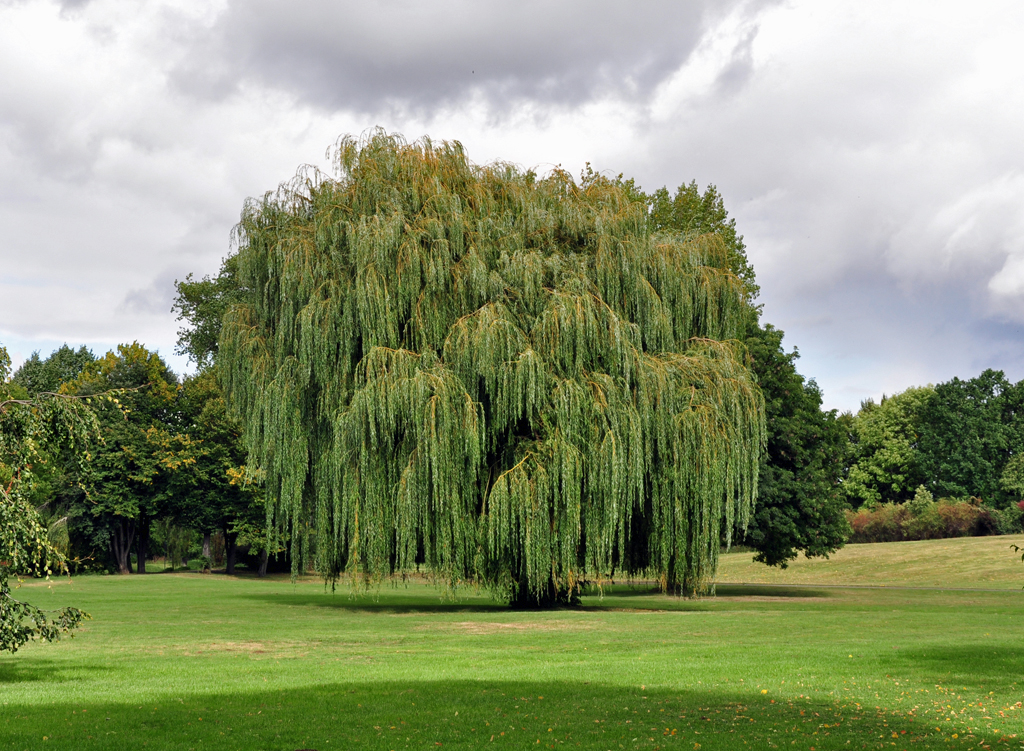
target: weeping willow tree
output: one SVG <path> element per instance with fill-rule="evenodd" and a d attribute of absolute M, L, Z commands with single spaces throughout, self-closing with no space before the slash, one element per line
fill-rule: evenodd
<path fill-rule="evenodd" d="M 228 397 L 244 420 L 251 465 L 262 467 L 270 499 L 268 527 L 291 539 L 293 562 L 312 556 L 317 569 L 332 582 L 345 572 L 377 579 L 422 563 L 445 582 L 480 581 L 508 601 L 544 603 L 571 598 L 583 583 L 619 574 L 657 576 L 666 590 L 704 592 L 713 580 L 721 542 L 747 523 L 757 492 L 758 461 L 764 438 L 762 399 L 734 339 L 746 305 L 741 283 L 729 272 L 726 249 L 718 237 L 651 233 L 645 205 L 616 182 L 592 176 L 578 185 L 561 169 L 544 178 L 505 163 L 475 166 L 457 142 L 407 142 L 379 131 L 360 141 L 344 137 L 333 151 L 336 178 L 307 170 L 275 192 L 246 204 L 237 230 L 239 295 L 225 314 L 217 358 Z"/>

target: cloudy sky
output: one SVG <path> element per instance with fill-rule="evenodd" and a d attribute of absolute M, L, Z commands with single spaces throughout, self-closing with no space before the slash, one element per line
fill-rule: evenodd
<path fill-rule="evenodd" d="M 896 0 L 794 0 L 790 2 L 559 2 L 264 0 L 0 0 L 0 337 L 17 363 L 34 351 L 84 342 L 100 353 L 122 341 L 138 340 L 159 350 L 179 372 L 188 365 L 173 353 L 178 325 L 170 311 L 175 278 L 216 272 L 244 199 L 273 188 L 306 162 L 328 168 L 325 151 L 341 135 L 379 126 L 408 136 L 460 140 L 477 163 L 501 159 L 543 169 L 559 164 L 578 174 L 584 164 L 633 177 L 645 188 L 716 183 L 744 236 L 761 286 L 765 320 L 785 330 L 787 346 L 800 348 L 800 372 L 819 380 L 828 407 L 855 409 L 864 398 L 999 367 L 1014 381 L 1024 378 L 1024 9 L 1020 2 L 900 2 Z"/>

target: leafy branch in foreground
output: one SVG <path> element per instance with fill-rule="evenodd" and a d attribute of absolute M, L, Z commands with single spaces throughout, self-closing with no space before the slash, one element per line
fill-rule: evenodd
<path fill-rule="evenodd" d="M 47 529 L 39 520 L 35 509 L 9 492 L 9 487 L 0 487 L 0 586 L 0 651 L 15 652 L 31 639 L 53 641 L 70 632 L 88 615 L 77 608 L 66 607 L 57 611 L 45 611 L 31 604 L 17 600 L 12 595 L 10 575 L 48 576 L 65 570 L 65 562 L 62 556 L 53 549 L 49 542 Z"/>
<path fill-rule="evenodd" d="M 311 173 L 245 207 L 237 232 L 237 295 L 228 306 L 215 354 L 229 399 L 244 421 L 250 462 L 265 471 L 270 525 L 282 537 L 290 532 L 296 566 L 309 552 L 309 525 L 315 529 L 315 564 L 329 580 L 346 571 L 376 579 L 423 562 L 449 585 L 476 578 L 513 603 L 552 602 L 571 598 L 583 581 L 621 574 L 656 576 L 671 591 L 704 591 L 712 583 L 721 542 L 746 525 L 757 493 L 758 467 L 765 437 L 763 400 L 735 340 L 747 316 L 748 293 L 729 265 L 728 251 L 719 236 L 652 231 L 645 202 L 600 176 L 578 185 L 560 169 L 543 178 L 507 164 L 473 165 L 458 143 L 406 142 L 377 130 L 363 142 L 342 138 L 335 153 L 338 180 Z"/>
<path fill-rule="evenodd" d="M 51 613 L 12 597 L 11 576 L 47 577 L 67 570 L 65 556 L 51 543 L 48 529 L 29 500 L 35 481 L 34 469 L 47 460 L 47 456 L 64 450 L 79 462 L 85 461 L 87 441 L 98 433 L 98 423 L 89 402 L 94 399 L 117 401 L 115 392 L 95 396 L 87 399 L 63 394 L 42 393 L 30 398 L 15 398 L 7 381 L 10 370 L 10 360 L 5 348 L 0 345 L 0 651 L 15 652 L 32 638 L 53 641 L 72 631 L 88 615 L 76 608 L 68 607 Z"/>

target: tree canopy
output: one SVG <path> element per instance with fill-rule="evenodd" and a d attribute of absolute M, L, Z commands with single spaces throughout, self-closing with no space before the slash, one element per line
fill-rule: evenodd
<path fill-rule="evenodd" d="M 178 313 L 177 319 L 186 323 L 180 330 L 176 352 L 188 356 L 201 370 L 212 365 L 216 356 L 223 317 L 227 309 L 238 293 L 237 268 L 237 256 L 230 255 L 223 261 L 219 274 L 213 278 L 207 275 L 197 280 L 191 272 L 184 280 L 175 281 L 176 297 L 171 311 Z"/>
<path fill-rule="evenodd" d="M 906 502 L 912 498 L 917 487 L 923 485 L 938 498 L 980 497 L 996 509 L 1018 501 L 1024 492 L 1024 464 L 1020 458 L 1024 451 L 1024 382 L 1010 384 L 1002 371 L 987 370 L 968 380 L 958 378 L 933 386 L 911 388 L 877 402 L 865 401 L 853 422 L 849 473 L 842 487 L 852 503 L 873 505 L 880 502 Z"/>
<path fill-rule="evenodd" d="M 172 412 L 178 392 L 177 378 L 158 355 L 136 342 L 121 346 L 88 365 L 78 377 L 62 387 L 68 393 L 86 397 L 115 389 L 123 390 L 119 403 L 105 402 L 97 407 L 103 441 L 93 448 L 91 460 L 77 475 L 89 495 L 82 499 L 76 514 L 79 524 L 97 546 L 105 547 L 109 540 L 118 570 L 125 574 L 131 570 L 130 554 L 133 543 L 137 543 L 140 574 L 144 572 L 150 524 L 165 513 L 167 504 L 173 502 L 172 481 L 175 470 L 194 461 L 188 437 L 178 433 L 172 423 Z"/>
<path fill-rule="evenodd" d="M 715 185 L 709 185 L 702 194 L 695 180 L 681 185 L 672 196 L 665 186 L 657 190 L 647 198 L 650 205 L 650 216 L 653 226 L 658 229 L 674 229 L 689 235 L 715 234 L 719 236 L 729 252 L 728 267 L 743 283 L 744 289 L 751 301 L 759 295 L 759 288 L 755 279 L 755 272 L 746 255 L 746 247 L 743 236 L 737 233 L 735 218 L 729 217 L 723 198 Z"/>
<path fill-rule="evenodd" d="M 1012 457 L 1024 453 L 1024 382 L 1012 385 L 1001 371 L 988 369 L 968 381 L 955 378 L 936 386 L 932 395 L 922 410 L 919 448 L 920 462 L 932 493 L 942 496 L 978 496 L 998 505 L 1019 499 L 1019 492 L 1001 482 L 1007 464 Z"/>
<path fill-rule="evenodd" d="M 10 379 L 12 384 L 23 387 L 31 395 L 48 392 L 55 393 L 65 383 L 77 377 L 95 358 L 90 350 L 83 345 L 77 351 L 65 343 L 43 360 L 38 351 L 32 353 L 22 364 Z"/>
<path fill-rule="evenodd" d="M 892 396 L 884 396 L 879 403 L 866 399 L 853 421 L 850 451 L 850 466 L 844 486 L 844 491 L 852 503 L 872 505 L 881 502 L 906 502 L 914 496 L 916 488 L 926 481 L 917 450 L 919 436 L 922 429 L 922 413 L 933 393 L 933 386 L 911 388 Z"/>
<path fill-rule="evenodd" d="M 330 578 L 348 570 L 377 578 L 422 561 L 451 585 L 475 577 L 511 601 L 548 601 L 568 595 L 584 581 L 619 573 L 653 573 L 670 589 L 701 590 L 712 581 L 721 542 L 747 523 L 755 497 L 764 430 L 762 398 L 736 343 L 747 305 L 742 281 L 729 270 L 729 252 L 718 236 L 652 232 L 644 204 L 610 180 L 594 179 L 578 185 L 560 169 L 545 177 L 506 164 L 474 165 L 457 143 L 414 142 L 377 132 L 362 142 L 342 138 L 335 152 L 336 179 L 309 172 L 245 207 L 237 232 L 239 297 L 226 312 L 217 355 L 229 399 L 243 418 L 252 464 L 265 470 L 273 528 L 293 533 L 293 560 L 301 559 L 308 536 L 297 531 L 314 526 L 317 568 Z"/>

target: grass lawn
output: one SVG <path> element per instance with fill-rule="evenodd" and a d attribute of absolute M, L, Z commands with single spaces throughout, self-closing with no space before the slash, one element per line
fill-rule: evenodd
<path fill-rule="evenodd" d="M 18 593 L 43 607 L 78 604 L 94 616 L 75 639 L 0 656 L 0 749 L 423 749 L 456 748 L 717 749 L 882 749 L 1021 748 L 1024 744 L 1024 567 L 1018 559 L 993 591 L 914 590 L 721 585 L 716 598 L 690 602 L 622 585 L 585 599 L 582 609 L 511 613 L 470 590 L 452 604 L 420 582 L 353 599 L 345 590 L 333 595 L 318 582 L 192 574 L 87 577 L 23 587 Z M 876 572 L 898 560 L 902 550 L 927 551 L 950 570 L 897 575 L 883 583 L 911 586 L 943 580 L 970 587 L 974 570 L 1002 570 L 997 558 L 1011 551 L 964 540 L 851 547 L 859 571 L 840 583 L 882 583 Z M 813 584 L 812 562 L 801 562 L 772 580 Z M 834 584 L 845 575 L 836 558 L 821 570 L 821 583 Z M 726 558 L 722 573 L 745 572 L 744 563 Z"/>

